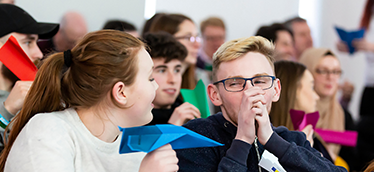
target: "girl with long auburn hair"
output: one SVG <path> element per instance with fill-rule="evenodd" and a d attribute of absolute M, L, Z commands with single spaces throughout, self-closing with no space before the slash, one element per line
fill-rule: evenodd
<path fill-rule="evenodd" d="M 72 50 L 54 54 L 44 62 L 38 72 L 21 111 L 12 121 L 10 134 L 0 160 L 0 171 L 135 171 L 178 171 L 176 154 L 168 144 L 146 155 L 142 153 L 134 154 L 118 154 L 121 137 L 121 133 L 118 127 L 133 127 L 147 124 L 152 118 L 151 110 L 157 84 L 152 77 L 153 63 L 142 42 L 136 38 L 126 33 L 112 30 L 104 30 L 87 34 Z"/>

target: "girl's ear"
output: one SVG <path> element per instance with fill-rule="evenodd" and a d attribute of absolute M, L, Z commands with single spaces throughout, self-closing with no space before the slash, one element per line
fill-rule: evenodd
<path fill-rule="evenodd" d="M 113 97 L 118 103 L 122 105 L 126 105 L 128 101 L 128 96 L 126 91 L 125 91 L 127 88 L 123 82 L 118 82 L 113 86 L 112 91 L 112 93 Z"/>
<path fill-rule="evenodd" d="M 279 100 L 281 91 L 281 84 L 279 79 L 277 78 L 274 82 L 274 86 L 275 94 L 273 96 L 272 100 L 273 102 L 277 102 Z"/>
<path fill-rule="evenodd" d="M 221 106 L 222 104 L 222 100 L 220 96 L 218 88 L 215 86 L 217 85 L 209 84 L 207 88 L 208 95 L 210 99 L 215 106 Z"/>

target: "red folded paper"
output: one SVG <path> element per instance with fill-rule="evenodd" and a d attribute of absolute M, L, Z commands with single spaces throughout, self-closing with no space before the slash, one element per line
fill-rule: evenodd
<path fill-rule="evenodd" d="M 10 37 L 6 43 L 1 47 L 0 52 L 0 61 L 11 71 L 21 80 L 26 81 L 33 81 L 36 75 L 37 71 L 38 70 L 34 64 L 20 46 L 17 41 L 13 36 L 10 36 Z"/>

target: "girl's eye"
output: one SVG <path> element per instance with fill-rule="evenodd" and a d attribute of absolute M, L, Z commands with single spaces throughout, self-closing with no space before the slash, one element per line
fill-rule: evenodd
<path fill-rule="evenodd" d="M 153 82 L 154 80 L 154 78 L 149 79 L 150 82 Z"/>

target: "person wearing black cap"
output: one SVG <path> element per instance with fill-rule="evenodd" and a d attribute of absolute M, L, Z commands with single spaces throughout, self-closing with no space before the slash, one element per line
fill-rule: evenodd
<path fill-rule="evenodd" d="M 15 4 L 15 0 L 0 0 L 0 3 Z"/>
<path fill-rule="evenodd" d="M 41 52 L 36 43 L 37 43 L 38 38 L 50 38 L 56 34 L 59 28 L 59 24 L 43 23 L 38 22 L 24 10 L 17 6 L 9 4 L 0 4 L 0 48 L 6 42 L 11 35 L 14 36 L 24 51 L 29 57 L 31 61 L 35 62 L 43 57 Z M 4 64 L 0 62 L 0 118 L 3 118 L 8 121 L 21 109 L 26 95 L 33 81 L 17 81 L 19 80 Z M 3 133 L 4 129 L 0 128 L 0 132 Z"/>

